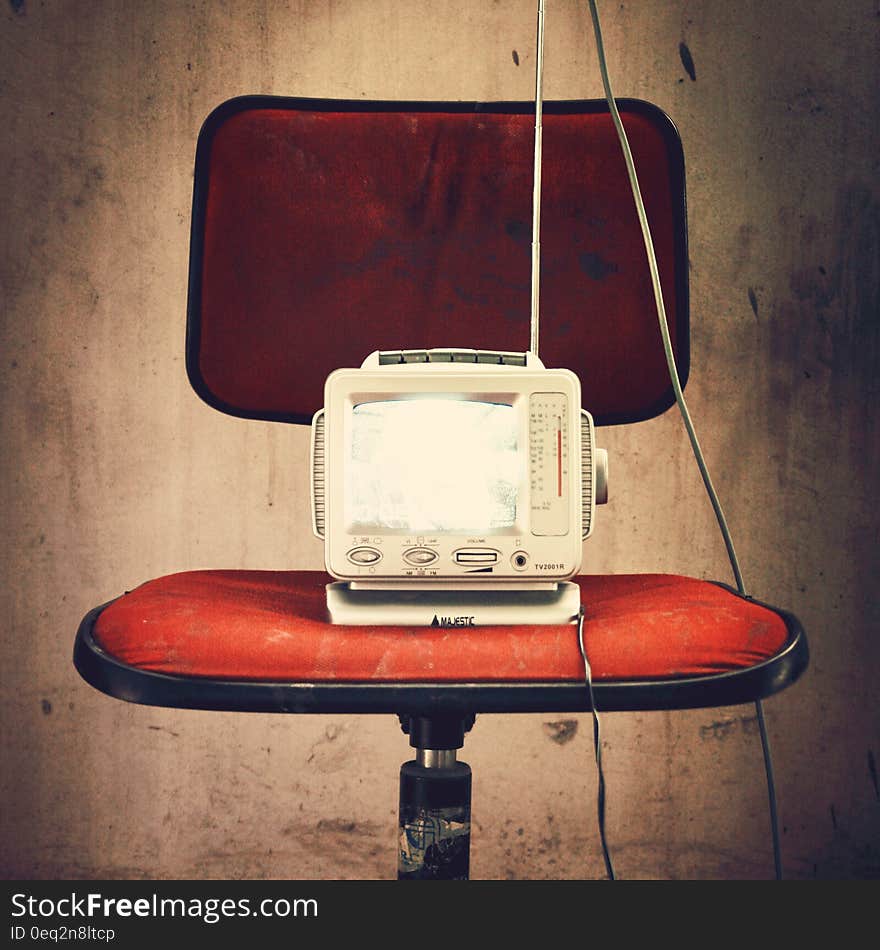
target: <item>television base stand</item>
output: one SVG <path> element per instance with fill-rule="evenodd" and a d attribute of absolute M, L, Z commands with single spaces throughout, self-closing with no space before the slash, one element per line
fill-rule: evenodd
<path fill-rule="evenodd" d="M 541 625 L 574 623 L 580 610 L 580 589 L 576 583 L 566 582 L 544 586 L 540 589 L 493 589 L 484 587 L 478 590 L 430 588 L 385 588 L 371 589 L 353 588 L 348 582 L 334 582 L 326 586 L 327 606 L 331 624 L 347 625 L 439 627 L 446 628 L 509 625 Z"/>

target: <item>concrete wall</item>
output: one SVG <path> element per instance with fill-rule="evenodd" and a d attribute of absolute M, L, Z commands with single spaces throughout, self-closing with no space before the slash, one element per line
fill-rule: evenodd
<path fill-rule="evenodd" d="M 182 362 L 193 149 L 202 118 L 223 99 L 246 92 L 356 98 L 518 99 L 532 96 L 534 2 L 343 0 L 320 2 L 5 2 L 0 11 L 0 280 L 2 284 L 2 814 L 2 873 L 8 877 L 394 877 L 397 769 L 409 751 L 393 717 L 294 717 L 187 712 L 127 705 L 102 696 L 79 679 L 69 659 L 77 623 L 88 609 L 155 575 L 191 568 L 320 568 L 321 552 L 308 527 L 305 429 L 233 420 L 202 405 L 188 386 Z M 601 5 L 616 94 L 652 99 L 673 117 L 683 137 L 688 170 L 693 339 L 690 402 L 754 595 L 795 610 L 810 636 L 813 665 L 799 685 L 765 703 L 775 754 L 787 876 L 867 877 L 880 875 L 877 576 L 878 371 L 877 16 L 873 2 L 652 2 Z M 768 877 L 772 871 L 764 779 L 753 708 L 606 716 L 609 844 L 621 877 Z M 475 768 L 473 877 L 601 877 L 589 719 L 480 716 L 462 755 Z M 676 412 L 644 425 L 601 433 L 613 460 L 613 499 L 586 551 L 587 571 L 667 570 L 728 579 L 725 556 Z M 585 4 L 550 0 L 546 47 L 547 98 L 598 97 L 601 93 Z"/>

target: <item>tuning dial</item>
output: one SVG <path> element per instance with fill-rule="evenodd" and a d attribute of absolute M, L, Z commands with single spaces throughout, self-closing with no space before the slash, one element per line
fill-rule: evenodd
<path fill-rule="evenodd" d="M 606 449 L 595 448 L 595 500 L 597 504 L 606 504 L 608 501 L 608 454 Z"/>

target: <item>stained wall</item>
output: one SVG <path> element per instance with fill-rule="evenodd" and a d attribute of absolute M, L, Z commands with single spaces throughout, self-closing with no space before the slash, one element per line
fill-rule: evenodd
<path fill-rule="evenodd" d="M 319 569 L 322 550 L 309 531 L 306 430 L 232 419 L 210 409 L 190 390 L 182 364 L 193 149 L 202 120 L 220 101 L 245 93 L 375 99 L 527 99 L 533 94 L 533 2 L 136 2 L 54 3 L 13 0 L 0 8 L 0 192 L 2 576 L 2 874 L 8 878 L 394 877 L 397 771 L 409 750 L 394 717 L 234 715 L 125 705 L 96 692 L 79 678 L 70 662 L 73 637 L 84 612 L 153 576 L 197 567 Z M 616 94 L 650 99 L 669 113 L 679 128 L 687 160 L 693 361 L 688 397 L 754 595 L 797 612 L 809 635 L 813 661 L 805 678 L 764 706 L 775 755 L 785 869 L 788 877 L 876 877 L 880 872 L 878 673 L 878 338 L 880 287 L 876 114 L 878 17 L 872 3 L 651 2 L 601 5 Z M 603 721 L 609 842 L 620 877 L 763 878 L 773 873 L 763 769 L 752 707 L 608 716 Z M 462 755 L 475 769 L 472 877 L 586 878 L 602 876 L 588 717 L 486 715 L 479 718 Z M 587 571 L 672 571 L 728 580 L 725 555 L 678 417 L 673 411 L 645 425 L 600 432 L 612 459 L 613 497 L 585 551 Z M 545 90 L 547 98 L 599 97 L 601 92 L 585 4 L 548 3 Z"/>

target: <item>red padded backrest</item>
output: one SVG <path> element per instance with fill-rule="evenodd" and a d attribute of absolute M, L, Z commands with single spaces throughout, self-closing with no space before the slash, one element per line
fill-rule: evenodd
<path fill-rule="evenodd" d="M 210 404 L 235 416 L 305 423 L 322 404 L 324 379 L 336 367 L 358 366 L 373 349 L 459 347 L 524 351 L 529 345 L 534 112 L 532 103 L 386 103 L 249 97 L 227 101 L 209 116 L 200 134 L 196 157 L 188 313 L 187 368 L 194 388 Z M 541 356 L 546 366 L 570 368 L 581 377 L 584 405 L 601 425 L 651 418 L 673 404 L 645 254 L 618 141 L 604 101 L 544 102 L 541 246 Z M 687 253 L 683 158 L 678 134 L 667 116 L 649 103 L 621 99 L 620 108 L 632 147 L 657 251 L 667 311 L 681 376 L 688 371 Z"/>

